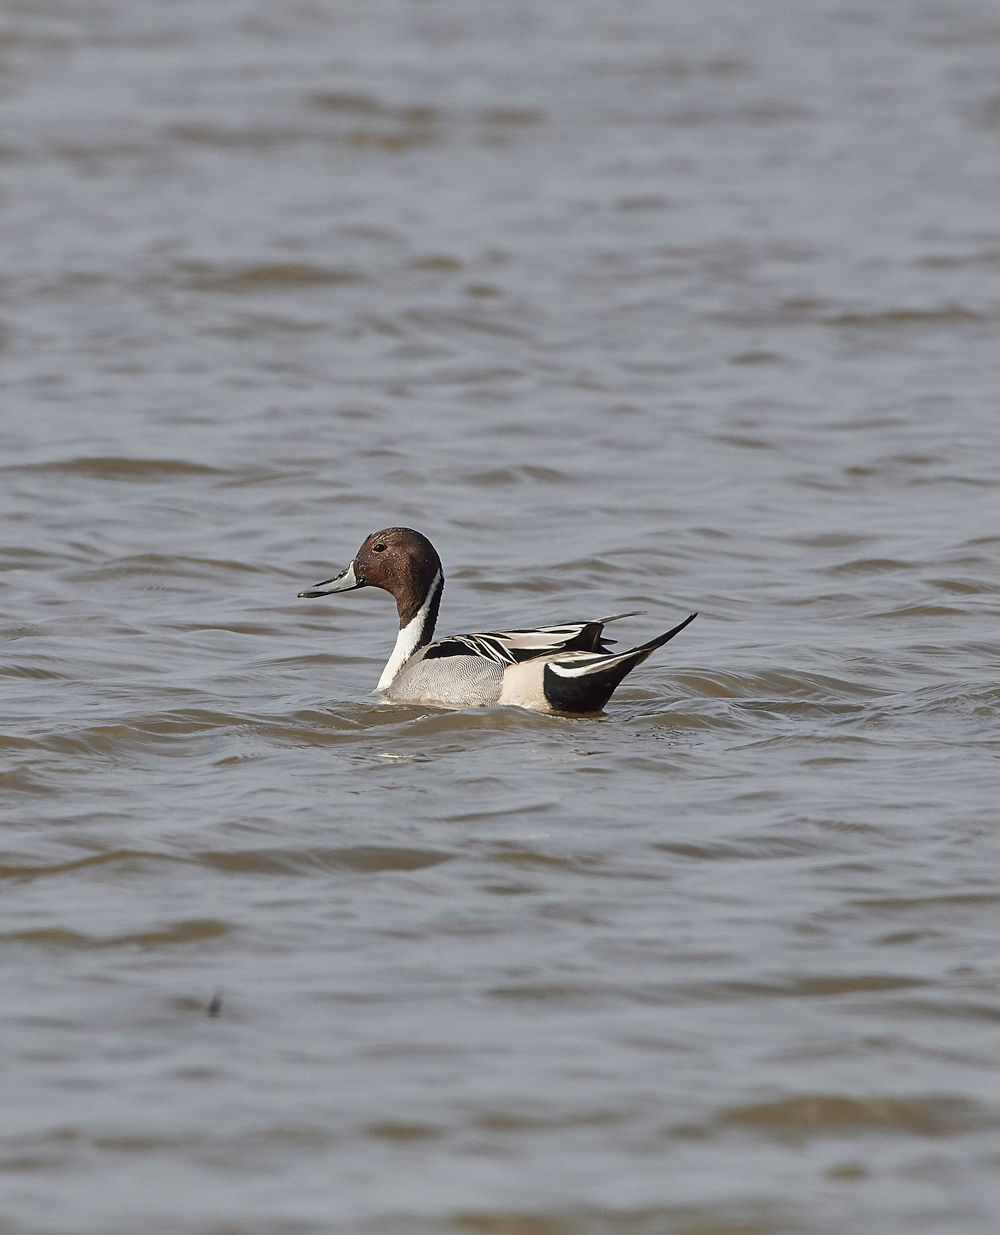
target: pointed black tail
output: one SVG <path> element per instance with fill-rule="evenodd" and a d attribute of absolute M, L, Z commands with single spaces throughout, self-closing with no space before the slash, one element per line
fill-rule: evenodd
<path fill-rule="evenodd" d="M 654 651 L 683 630 L 698 614 L 694 613 L 666 633 L 629 651 L 585 660 L 552 661 L 546 664 L 543 681 L 546 700 L 555 711 L 589 713 L 600 711 L 625 676 L 641 663 Z"/>
<path fill-rule="evenodd" d="M 690 615 L 676 626 L 664 634 L 634 649 L 635 654 L 645 652 L 647 655 L 669 641 L 686 627 L 699 615 L 695 612 Z"/>

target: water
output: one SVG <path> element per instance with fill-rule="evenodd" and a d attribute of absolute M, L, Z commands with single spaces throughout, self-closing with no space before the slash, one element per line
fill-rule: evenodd
<path fill-rule="evenodd" d="M 904 1235 L 992 1235 L 1000 1218 L 1000 887 L 997 880 L 998 506 L 1000 21 L 988 2 L 705 0 L 698 4 L 388 0 L 300 3 L 22 0 L 0 20 L 4 584 L 3 1007 L 0 1228 L 5 1235 Z M 374 590 L 312 603 L 294 594 L 345 566 L 367 532 L 399 522 L 431 536 L 449 573 L 440 633 L 645 610 L 613 633 L 637 644 L 698 608 L 699 620 L 628 679 L 600 720 L 385 707 L 370 693 L 394 640 L 392 601 Z"/>

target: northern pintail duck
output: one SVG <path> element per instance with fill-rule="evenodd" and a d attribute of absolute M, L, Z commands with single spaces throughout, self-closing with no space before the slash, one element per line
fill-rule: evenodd
<path fill-rule="evenodd" d="M 600 711 L 626 675 L 691 622 L 695 613 L 664 634 L 627 652 L 611 653 L 602 634 L 604 624 L 633 613 L 596 620 L 532 628 L 450 636 L 432 642 L 445 580 L 439 556 L 429 540 L 414 529 L 395 527 L 368 536 L 350 565 L 338 575 L 297 594 L 310 599 L 375 585 L 395 597 L 400 625 L 396 643 L 376 688 L 390 701 L 457 708 L 511 705 L 546 713 L 594 713 Z"/>

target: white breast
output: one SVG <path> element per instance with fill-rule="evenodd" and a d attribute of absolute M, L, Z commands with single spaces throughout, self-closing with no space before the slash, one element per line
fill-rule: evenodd
<path fill-rule="evenodd" d="M 434 598 L 438 596 L 443 585 L 442 573 L 438 571 L 428 591 L 426 599 L 417 613 L 406 626 L 400 629 L 393 651 L 384 669 L 376 688 L 379 692 L 387 690 L 402 668 L 421 644 L 423 634 Z"/>

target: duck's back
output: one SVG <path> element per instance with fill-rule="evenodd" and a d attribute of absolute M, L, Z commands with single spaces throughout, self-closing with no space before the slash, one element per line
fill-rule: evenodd
<path fill-rule="evenodd" d="M 507 671 L 527 661 L 540 660 L 572 649 L 607 650 L 601 636 L 603 620 L 512 630 L 448 636 L 430 643 L 407 661 L 385 692 L 385 697 L 393 702 L 428 703 L 458 707 L 493 706 L 500 701 Z M 541 670 L 539 666 L 537 694 L 541 697 Z"/>

